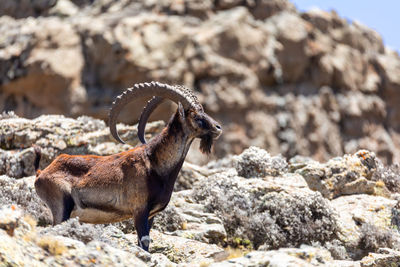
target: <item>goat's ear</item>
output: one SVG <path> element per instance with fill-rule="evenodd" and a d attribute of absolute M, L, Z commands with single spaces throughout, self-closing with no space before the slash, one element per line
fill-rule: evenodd
<path fill-rule="evenodd" d="M 180 118 L 184 119 L 185 117 L 185 112 L 182 104 L 179 102 L 178 105 L 178 110 L 180 117 Z"/>

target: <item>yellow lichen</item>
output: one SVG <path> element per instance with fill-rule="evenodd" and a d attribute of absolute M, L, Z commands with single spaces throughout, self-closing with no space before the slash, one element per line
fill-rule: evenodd
<path fill-rule="evenodd" d="M 227 255 L 226 260 L 233 259 L 233 258 L 237 258 L 245 256 L 249 251 L 250 250 L 236 248 L 230 247 L 228 247 L 224 249 L 227 253 Z"/>
<path fill-rule="evenodd" d="M 377 186 L 375 187 L 384 187 L 385 185 L 385 184 L 382 180 L 378 180 L 375 185 Z"/>
<path fill-rule="evenodd" d="M 236 237 L 232 239 L 233 246 L 239 248 L 243 249 L 246 248 L 251 249 L 253 247 L 251 241 L 247 239 L 243 239 L 239 237 Z"/>
<path fill-rule="evenodd" d="M 44 249 L 50 253 L 54 255 L 60 255 L 67 251 L 67 247 L 60 241 L 50 236 L 44 236 L 37 241 L 38 246 L 39 246 Z"/>
<path fill-rule="evenodd" d="M 31 216 L 29 215 L 25 215 L 23 219 L 24 221 L 30 225 L 32 229 L 35 229 L 37 223 L 35 219 Z"/>
<path fill-rule="evenodd" d="M 181 226 L 182 231 L 183 230 L 187 230 L 187 222 L 183 222 Z"/>

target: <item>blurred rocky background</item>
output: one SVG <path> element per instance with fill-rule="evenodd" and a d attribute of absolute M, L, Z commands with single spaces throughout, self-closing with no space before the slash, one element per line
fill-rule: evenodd
<path fill-rule="evenodd" d="M 273 154 L 280 153 L 288 157 L 298 155 L 309 156 L 317 160 L 324 160 L 363 148 L 373 151 L 386 163 L 398 162 L 400 158 L 400 58 L 398 54 L 385 47 L 378 33 L 356 22 L 350 22 L 334 12 L 317 10 L 301 13 L 287 0 L 230 0 L 210 1 L 180 0 L 146 1 L 124 0 L 119 1 L 103 0 L 3 0 L 0 9 L 0 110 L 11 111 L 22 117 L 34 118 L 42 114 L 63 114 L 70 117 L 85 115 L 105 120 L 114 97 L 135 83 L 154 80 L 175 84 L 183 84 L 196 90 L 208 113 L 219 120 L 224 127 L 224 134 L 215 149 L 215 156 L 221 157 L 231 153 L 236 154 L 251 145 L 263 147 Z M 131 124 L 136 122 L 143 103 L 134 103 L 120 115 L 120 121 Z M 152 120 L 167 120 L 174 108 L 170 102 L 156 110 Z M 205 163 L 210 160 L 192 152 L 188 161 Z"/>
<path fill-rule="evenodd" d="M 218 266 L 396 266 L 400 264 L 400 168 L 398 164 L 400 155 L 400 58 L 398 54 L 385 47 L 378 33 L 358 23 L 344 19 L 334 12 L 316 10 L 300 13 L 291 2 L 280 0 L 143 0 L 2 0 L 0 6 L 0 168 L 0 265 L 11 266 Z M 213 156 L 205 157 L 198 152 L 198 144 L 194 144 L 178 178 L 170 204 L 165 211 L 157 215 L 151 235 L 150 255 L 137 247 L 136 235 L 131 221 L 108 225 L 81 224 L 75 218 L 55 227 L 51 227 L 51 215 L 34 190 L 33 143 L 41 147 L 43 156 L 40 165 L 42 170 L 60 153 L 108 155 L 126 150 L 138 144 L 135 124 L 144 103 L 134 103 L 120 115 L 119 133 L 129 144 L 117 144 L 110 135 L 106 122 L 109 108 L 115 96 L 135 83 L 151 80 L 186 85 L 196 91 L 207 112 L 222 123 L 225 132 L 217 142 Z M 146 130 L 147 139 L 160 132 L 176 106 L 167 102 L 157 110 Z"/>

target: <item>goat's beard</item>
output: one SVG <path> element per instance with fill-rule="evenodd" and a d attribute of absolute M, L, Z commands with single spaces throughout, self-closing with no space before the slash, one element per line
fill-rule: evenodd
<path fill-rule="evenodd" d="M 201 138 L 200 147 L 200 151 L 205 154 L 209 154 L 211 153 L 211 149 L 213 144 L 213 140 L 212 136 L 207 134 L 200 137 Z"/>

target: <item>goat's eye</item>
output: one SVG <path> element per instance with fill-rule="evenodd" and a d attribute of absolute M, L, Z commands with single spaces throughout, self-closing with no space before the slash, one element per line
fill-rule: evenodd
<path fill-rule="evenodd" d="M 205 121 L 202 119 L 196 119 L 196 121 L 197 125 L 201 128 L 206 128 L 206 124 L 207 125 Z"/>

